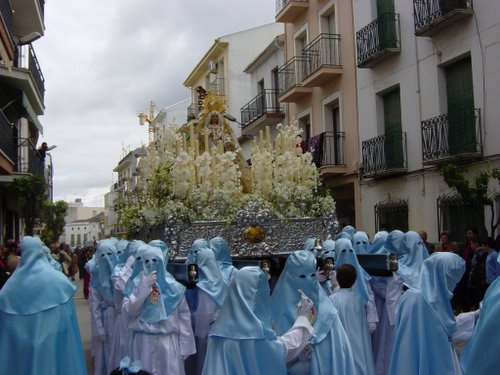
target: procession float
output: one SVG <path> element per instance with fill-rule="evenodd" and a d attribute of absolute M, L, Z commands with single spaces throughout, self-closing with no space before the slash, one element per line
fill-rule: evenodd
<path fill-rule="evenodd" d="M 322 185 L 319 173 L 309 150 L 304 150 L 301 146 L 300 130 L 296 124 L 277 124 L 273 140 L 269 126 L 262 130 L 252 141 L 251 154 L 248 159 L 244 156 L 231 127 L 226 118 L 226 104 L 224 98 L 208 91 L 203 98 L 202 109 L 198 117 L 182 125 L 166 125 L 149 146 L 147 155 L 141 159 L 138 167 L 137 186 L 133 192 L 119 201 L 118 208 L 120 223 L 127 229 L 128 237 L 145 240 L 162 239 L 169 247 L 170 263 L 182 262 L 195 239 L 220 236 L 227 240 L 234 263 L 268 260 L 274 258 L 273 263 L 286 259 L 287 254 L 304 248 L 304 243 L 307 238 L 325 239 L 334 237 L 338 224 L 335 212 L 335 202 L 328 189 Z"/>

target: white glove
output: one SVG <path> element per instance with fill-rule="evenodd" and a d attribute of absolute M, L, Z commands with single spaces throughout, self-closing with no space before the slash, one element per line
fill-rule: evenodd
<path fill-rule="evenodd" d="M 136 296 L 141 299 L 144 299 L 148 297 L 151 291 L 152 287 L 156 282 L 157 278 L 156 271 L 154 271 L 150 274 L 146 276 L 144 273 L 139 284 L 137 288 Z"/>
<path fill-rule="evenodd" d="M 126 262 L 125 267 L 132 268 L 135 262 L 135 256 L 131 255 L 131 257 L 130 255 Z"/>
<path fill-rule="evenodd" d="M 324 271 L 320 271 L 319 267 L 316 272 L 316 277 L 319 283 L 323 283 L 328 280 L 328 276 L 326 275 Z"/>
<path fill-rule="evenodd" d="M 312 309 L 313 309 L 313 303 L 311 299 L 304 294 L 302 290 L 299 289 L 298 291 L 301 296 L 301 300 L 299 302 L 297 306 L 297 317 L 302 316 L 303 316 L 309 319 L 310 314 Z"/>
<path fill-rule="evenodd" d="M 377 328 L 377 324 L 373 322 L 369 322 L 368 325 L 368 329 L 370 334 L 374 332 L 376 329 Z"/>

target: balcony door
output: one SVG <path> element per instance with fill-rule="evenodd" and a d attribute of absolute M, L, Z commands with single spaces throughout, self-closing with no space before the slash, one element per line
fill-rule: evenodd
<path fill-rule="evenodd" d="M 389 48 L 397 48 L 397 36 L 396 24 L 394 16 L 395 13 L 394 0 L 377 0 L 377 9 L 378 29 L 379 45 L 381 50 Z"/>
<path fill-rule="evenodd" d="M 384 130 L 385 134 L 384 145 L 384 152 L 386 167 L 387 169 L 396 168 L 402 168 L 404 165 L 402 137 L 401 110 L 400 95 L 400 89 L 398 88 L 391 91 L 383 96 L 384 118 Z"/>
<path fill-rule="evenodd" d="M 445 68 L 446 80 L 447 106 L 448 118 L 448 138 L 449 154 L 452 155 L 476 151 L 475 120 L 473 86 L 471 62 L 470 56 Z"/>

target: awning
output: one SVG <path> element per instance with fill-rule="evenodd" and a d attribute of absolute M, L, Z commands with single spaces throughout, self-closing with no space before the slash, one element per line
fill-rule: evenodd
<path fill-rule="evenodd" d="M 39 132 L 43 135 L 43 127 L 40 121 L 39 120 L 37 115 L 33 109 L 28 99 L 24 93 L 23 92 L 22 100 L 22 104 L 24 108 L 25 108 L 28 115 L 30 121 L 38 128 Z"/>

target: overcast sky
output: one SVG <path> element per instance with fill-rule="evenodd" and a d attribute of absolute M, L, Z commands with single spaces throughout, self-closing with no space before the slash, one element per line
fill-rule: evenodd
<path fill-rule="evenodd" d="M 159 109 L 189 97 L 189 90 L 181 85 L 217 37 L 272 22 L 275 14 L 275 0 L 74 0 L 47 0 L 45 4 L 45 36 L 33 43 L 45 80 L 45 114 L 39 118 L 45 130 L 41 140 L 58 147 L 51 152 L 54 166 L 54 200 L 72 201 L 81 197 L 85 206 L 104 206 L 103 197 L 117 177 L 112 171 L 125 152 L 147 142 L 147 127 L 139 126 L 136 113 L 148 110 L 149 101 L 153 100 Z"/>

